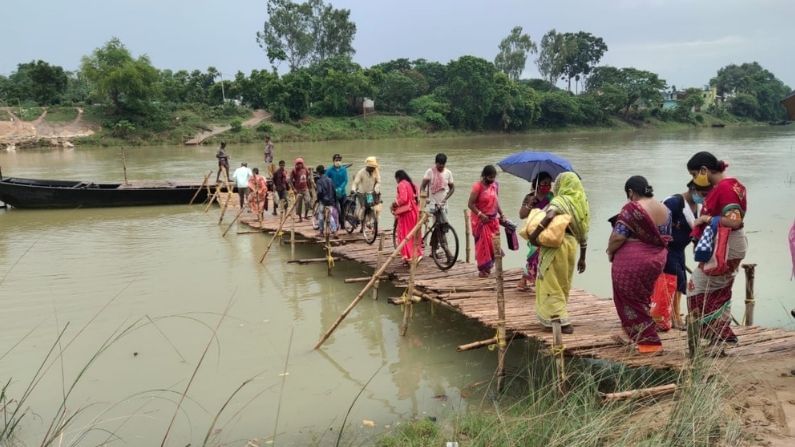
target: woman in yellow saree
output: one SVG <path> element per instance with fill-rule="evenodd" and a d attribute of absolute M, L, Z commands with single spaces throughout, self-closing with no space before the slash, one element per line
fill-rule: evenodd
<path fill-rule="evenodd" d="M 552 320 L 556 318 L 560 320 L 563 332 L 569 334 L 574 332 L 566 308 L 573 275 L 577 246 L 580 248 L 579 260 L 576 264 L 579 273 L 584 272 L 586 267 L 587 236 L 590 224 L 589 205 L 583 186 L 577 174 L 570 172 L 565 172 L 558 175 L 552 188 L 553 198 L 547 208 L 545 217 L 529 237 L 530 243 L 540 247 L 540 259 L 536 284 L 536 310 L 537 316 L 542 325 L 548 328 L 552 326 Z M 562 244 L 558 247 L 545 247 L 538 243 L 538 234 L 558 215 L 566 214 L 572 217 Z"/>

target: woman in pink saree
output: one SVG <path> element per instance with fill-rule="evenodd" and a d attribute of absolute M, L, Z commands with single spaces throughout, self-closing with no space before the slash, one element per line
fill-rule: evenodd
<path fill-rule="evenodd" d="M 247 198 L 250 210 L 257 215 L 267 210 L 267 201 L 268 193 L 266 180 L 263 176 L 259 175 L 259 168 L 253 168 L 253 175 L 249 178 L 248 185 L 249 193 Z"/>
<path fill-rule="evenodd" d="M 630 342 L 635 344 L 639 353 L 655 353 L 662 350 L 662 344 L 655 327 L 655 323 L 650 314 L 650 300 L 655 283 L 662 272 L 667 258 L 667 245 L 671 237 L 671 218 L 669 209 L 653 198 L 653 190 L 644 177 L 634 176 L 628 179 L 624 189 L 629 201 L 620 211 L 608 243 L 607 253 L 612 265 L 613 299 L 622 327 Z"/>
<path fill-rule="evenodd" d="M 419 212 L 417 201 L 417 189 L 408 175 L 404 170 L 399 170 L 395 172 L 395 177 L 397 184 L 397 192 L 395 201 L 392 205 L 392 211 L 397 221 L 396 236 L 396 241 L 402 241 L 411 231 L 416 225 L 418 220 Z M 401 251 L 402 258 L 406 262 L 411 261 L 413 255 L 421 257 L 423 253 L 422 243 L 416 243 L 419 238 L 411 238 L 403 247 Z"/>
<path fill-rule="evenodd" d="M 505 218 L 498 202 L 498 185 L 496 181 L 497 170 L 493 165 L 488 165 L 483 168 L 480 181 L 473 184 L 468 203 L 468 207 L 471 212 L 470 216 L 472 231 L 475 243 L 475 256 L 480 277 L 488 277 L 494 264 L 494 252 L 493 237 L 499 233 L 500 226 L 499 222 Z"/>

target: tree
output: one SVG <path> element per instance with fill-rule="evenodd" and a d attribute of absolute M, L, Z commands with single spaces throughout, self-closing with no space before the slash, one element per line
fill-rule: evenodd
<path fill-rule="evenodd" d="M 356 26 L 350 19 L 350 9 L 336 9 L 320 0 L 308 0 L 303 3 L 295 3 L 289 0 L 267 0 L 268 20 L 264 21 L 263 30 L 257 33 L 257 43 L 266 51 L 268 59 L 275 69 L 277 62 L 287 61 L 291 71 L 314 63 L 318 63 L 335 56 L 350 56 L 356 52 L 351 45 L 356 32 Z"/>
<path fill-rule="evenodd" d="M 565 68 L 567 48 L 568 43 L 562 33 L 558 33 L 553 28 L 542 37 L 536 62 L 539 72 L 545 80 L 554 85 L 563 73 Z"/>
<path fill-rule="evenodd" d="M 761 120 L 777 120 L 786 118 L 785 111 L 780 102 L 791 90 L 772 73 L 761 66 L 756 62 L 739 65 L 732 64 L 722 68 L 718 71 L 717 76 L 710 81 L 711 85 L 715 86 L 719 95 L 733 94 L 737 95 L 741 93 L 753 96 L 756 100 L 757 112 L 755 116 L 741 115 Z M 746 98 L 741 101 L 744 105 L 739 110 L 743 113 L 747 113 L 754 108 Z"/>
<path fill-rule="evenodd" d="M 729 109 L 731 113 L 737 116 L 754 119 L 758 119 L 760 115 L 760 106 L 757 98 L 753 95 L 745 93 L 739 93 L 729 101 Z"/>
<path fill-rule="evenodd" d="M 490 113 L 495 93 L 494 83 L 495 67 L 491 62 L 471 56 L 464 56 L 456 60 L 450 62 L 447 67 L 447 84 L 439 89 L 443 96 L 451 106 L 448 119 L 454 127 L 475 130 L 481 130 L 484 126 L 486 116 Z"/>
<path fill-rule="evenodd" d="M 518 80 L 525 67 L 527 56 L 530 53 L 536 53 L 537 49 L 536 45 L 528 34 L 522 33 L 522 27 L 516 26 L 511 31 L 509 35 L 501 41 L 498 47 L 499 51 L 494 62 L 496 68 L 505 73 L 512 80 Z"/>
<path fill-rule="evenodd" d="M 697 88 L 688 88 L 684 93 L 684 98 L 678 103 L 678 107 L 683 108 L 688 111 L 699 111 L 702 106 L 703 106 L 705 101 L 704 97 L 704 93 L 701 89 Z"/>
<path fill-rule="evenodd" d="M 119 115 L 126 115 L 130 114 L 145 115 L 151 100 L 156 97 L 159 77 L 158 71 L 152 66 L 147 56 L 143 55 L 135 59 L 118 38 L 114 37 L 102 47 L 95 49 L 91 55 L 82 57 L 81 71 L 85 77 L 92 85 L 95 94 L 101 98 L 109 99 L 114 107 L 114 112 Z"/>
<path fill-rule="evenodd" d="M 11 74 L 9 80 L 13 87 L 13 91 L 17 99 L 21 101 L 32 101 L 41 105 L 55 104 L 60 102 L 67 88 L 68 78 L 66 73 L 61 66 L 55 66 L 41 60 L 19 64 L 15 73 Z"/>
<path fill-rule="evenodd" d="M 564 33 L 563 38 L 565 51 L 563 57 L 564 62 L 562 69 L 562 73 L 566 76 L 568 84 L 568 90 L 571 91 L 571 80 L 579 81 L 582 78 L 588 76 L 593 68 L 601 59 L 604 54 L 607 50 L 607 46 L 602 38 L 595 36 L 590 33 L 580 31 L 576 34 L 572 33 Z"/>
<path fill-rule="evenodd" d="M 541 114 L 540 119 L 541 123 L 550 126 L 564 126 L 567 124 L 578 122 L 580 113 L 578 101 L 570 92 L 564 91 L 551 91 L 543 94 L 540 103 Z"/>
<path fill-rule="evenodd" d="M 493 128 L 505 131 L 515 131 L 526 130 L 538 119 L 540 112 L 539 97 L 533 89 L 509 79 L 505 73 L 496 73 L 494 78 L 495 84 L 495 94 L 489 119 Z"/>
<path fill-rule="evenodd" d="M 589 92 L 597 94 L 611 86 L 623 92 L 625 96 L 623 106 L 625 118 L 629 113 L 630 107 L 643 103 L 647 105 L 655 105 L 662 101 L 661 91 L 666 88 L 666 81 L 659 78 L 657 74 L 629 67 L 620 69 L 608 66 L 595 68 L 586 85 Z M 608 93 L 616 98 L 616 92 L 612 90 Z"/>

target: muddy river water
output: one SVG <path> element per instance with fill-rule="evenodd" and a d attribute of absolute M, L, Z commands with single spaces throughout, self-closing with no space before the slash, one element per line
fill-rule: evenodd
<path fill-rule="evenodd" d="M 366 273 L 359 264 L 338 262 L 333 278 L 326 277 L 325 265 L 288 265 L 289 249 L 277 248 L 263 267 L 255 262 L 268 241 L 264 235 L 221 235 L 216 209 L 205 215 L 199 206 L 50 211 L 0 210 L 0 381 L 12 380 L 7 393 L 20 398 L 61 331 L 66 328 L 24 406 L 30 409 L 15 435 L 25 445 L 38 445 L 76 377 L 76 385 L 67 399 L 66 414 L 81 413 L 66 429 L 63 445 L 93 445 L 116 435 L 131 445 L 156 445 L 162 440 L 183 391 L 191 384 L 171 429 L 168 445 L 200 445 L 225 401 L 248 379 L 220 416 L 211 435 L 223 445 L 245 445 L 249 438 L 284 445 L 333 445 L 350 403 L 372 377 L 349 415 L 345 438 L 354 445 L 365 444 L 385 428 L 413 417 L 442 417 L 480 398 L 481 384 L 492 376 L 496 356 L 488 349 L 456 354 L 456 345 L 489 337 L 486 330 L 460 316 L 425 304 L 418 306 L 406 338 L 398 335 L 402 311 L 382 300 L 363 300 L 320 351 L 311 347 L 362 287 L 341 280 Z M 604 254 L 610 229 L 606 220 L 624 203 L 623 183 L 632 174 L 646 175 L 660 198 L 683 191 L 688 180 L 685 162 L 695 151 L 708 150 L 730 162 L 729 174 L 740 178 L 750 190 L 746 229 L 751 249 L 745 261 L 757 263 L 755 322 L 765 325 L 795 329 L 788 310 L 795 306 L 787 232 L 795 216 L 795 127 L 759 127 L 676 132 L 627 132 L 276 144 L 277 159 L 305 158 L 310 165 L 327 164 L 336 151 L 354 165 L 351 176 L 369 154 L 377 156 L 382 167 L 387 202 L 394 196 L 393 172 L 402 167 L 417 181 L 439 151 L 447 153 L 458 190 L 451 200 L 451 219 L 463 235 L 463 211 L 469 188 L 485 165 L 526 147 L 552 151 L 569 159 L 583 178 L 593 213 L 586 273 L 575 277 L 575 285 L 607 298 L 611 296 L 609 265 Z M 123 177 L 119 149 L 79 147 L 71 151 L 30 150 L 0 154 L 0 165 L 5 176 L 118 182 Z M 198 181 L 214 166 L 214 147 L 141 147 L 127 150 L 128 173 L 131 179 L 188 179 Z M 528 183 L 501 173 L 501 204 L 514 221 Z M 232 164 L 261 165 L 261 145 L 230 145 Z M 744 280 L 735 283 L 734 316 L 743 317 Z M 506 266 L 520 267 L 524 252 L 508 252 Z M 320 249 L 298 246 L 297 257 L 318 257 Z M 397 296 L 401 291 L 382 289 L 381 297 Z M 520 367 L 521 355 L 513 355 L 513 367 Z M 381 226 L 392 226 L 386 214 Z"/>

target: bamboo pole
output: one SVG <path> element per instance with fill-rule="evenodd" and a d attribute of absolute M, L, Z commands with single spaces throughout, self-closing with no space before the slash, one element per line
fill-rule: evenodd
<path fill-rule="evenodd" d="M 295 257 L 295 217 L 291 215 L 290 218 L 291 218 L 290 237 L 291 260 L 296 258 Z M 297 204 L 300 201 L 296 201 Z"/>
<path fill-rule="evenodd" d="M 505 366 L 505 358 L 507 349 L 506 334 L 506 322 L 505 307 L 503 265 L 503 256 L 501 248 L 501 242 L 499 232 L 494 237 L 493 241 L 494 247 L 497 305 L 498 316 L 497 327 L 498 363 L 497 361 L 497 390 L 502 391 L 504 386 Z"/>
<path fill-rule="evenodd" d="M 284 218 L 280 222 L 279 226 L 266 247 L 265 251 L 261 257 L 258 263 L 262 263 L 267 255 L 275 239 L 277 238 L 283 227 L 296 205 L 297 205 L 298 201 L 295 201 L 291 207 L 284 215 Z"/>
<path fill-rule="evenodd" d="M 455 349 L 459 352 L 462 352 L 489 346 L 496 344 L 498 341 L 496 337 L 492 337 L 492 338 L 484 340 L 474 342 L 462 345 L 460 345 Z"/>
<path fill-rule="evenodd" d="M 219 184 L 216 184 L 214 192 L 206 206 L 204 210 L 206 214 L 210 208 L 217 199 L 221 191 L 221 188 Z"/>
<path fill-rule="evenodd" d="M 470 210 L 465 208 L 464 212 L 465 234 L 465 257 L 466 263 L 470 263 L 471 259 L 471 237 L 470 214 Z"/>
<path fill-rule="evenodd" d="M 742 264 L 742 268 L 744 269 L 746 284 L 745 311 L 744 325 L 749 326 L 753 325 L 754 308 L 755 306 L 754 287 L 755 271 L 756 264 Z"/>
<path fill-rule="evenodd" d="M 206 184 L 207 184 L 209 177 L 213 171 L 211 169 L 205 177 L 202 183 L 193 196 L 188 205 L 192 205 L 199 194 Z"/>
<path fill-rule="evenodd" d="M 561 322 L 557 315 L 552 317 L 553 340 L 552 353 L 555 358 L 557 386 L 561 394 L 565 393 L 566 389 L 566 380 L 564 354 L 564 347 L 562 337 L 562 333 Z"/>
<path fill-rule="evenodd" d="M 413 312 L 413 302 L 411 299 L 415 293 L 415 281 L 416 271 L 419 261 L 419 255 L 421 239 L 421 231 L 417 231 L 412 238 L 412 242 L 411 257 L 409 263 L 409 278 L 405 302 L 403 307 L 404 312 L 401 327 L 401 336 L 405 336 L 407 332 L 409 321 Z M 424 192 L 420 194 L 419 209 L 421 214 L 426 214 L 425 207 L 427 196 Z M 427 225 L 428 219 L 422 219 Z"/>
<path fill-rule="evenodd" d="M 373 274 L 370 280 L 332 325 L 324 334 L 313 349 L 318 349 L 328 338 L 339 325 L 342 321 L 358 303 L 364 296 L 369 289 L 373 286 L 375 282 L 384 272 L 391 262 L 399 253 L 408 240 L 415 235 L 427 218 L 427 214 L 423 213 L 419 221 L 409 233 L 386 259 L 379 269 Z"/>
<path fill-rule="evenodd" d="M 325 247 L 327 259 L 327 275 L 332 277 L 332 271 L 334 263 L 334 259 L 332 255 L 330 240 L 330 207 L 324 207 L 323 215 L 324 217 L 324 229 Z"/>
<path fill-rule="evenodd" d="M 607 393 L 600 393 L 600 395 L 604 401 L 611 401 L 643 398 L 658 397 L 674 393 L 677 389 L 677 385 L 672 383 L 664 385 L 640 389 L 630 390 L 621 392 Z"/>
<path fill-rule="evenodd" d="M 223 221 L 224 216 L 227 209 L 232 199 L 233 191 L 228 182 L 229 181 L 225 181 L 225 186 L 227 190 L 227 199 L 224 204 L 222 208 L 218 223 L 220 225 Z M 243 204 L 240 209 L 244 208 Z M 241 194 L 240 192 L 237 194 Z"/>
<path fill-rule="evenodd" d="M 356 283 L 365 283 L 369 281 L 371 277 L 367 276 L 369 277 L 358 277 L 348 278 L 344 279 L 344 283 L 349 283 L 347 284 Z M 390 276 L 386 275 L 383 275 L 377 279 L 377 281 L 384 280 L 388 280 Z M 380 266 L 380 262 L 379 260 L 379 264 Z M 377 284 L 373 286 L 375 287 Z"/>
<path fill-rule="evenodd" d="M 122 147 L 121 150 L 121 154 L 122 158 L 123 168 L 124 184 L 126 185 L 130 184 L 128 182 L 127 172 L 126 153 L 126 148 Z"/>
<path fill-rule="evenodd" d="M 688 313 L 685 320 L 686 324 L 688 348 L 688 357 L 692 360 L 696 358 L 696 354 L 698 350 L 700 338 L 700 324 L 699 319 L 692 314 Z"/>
<path fill-rule="evenodd" d="M 376 265 L 381 265 L 383 246 L 384 248 L 384 242 L 385 236 L 383 232 L 379 235 L 379 242 L 376 253 L 377 263 Z M 378 294 L 380 286 L 380 278 L 377 278 L 375 283 L 372 289 L 372 294 L 373 300 L 378 300 Z"/>
<path fill-rule="evenodd" d="M 226 236 L 233 226 L 238 220 L 242 214 L 245 208 L 241 208 L 234 218 L 232 222 L 229 224 L 227 228 L 222 235 L 222 238 Z"/>

